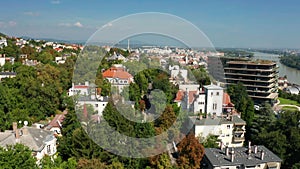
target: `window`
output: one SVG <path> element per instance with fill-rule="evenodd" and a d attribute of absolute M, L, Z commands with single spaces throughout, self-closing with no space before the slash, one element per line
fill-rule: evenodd
<path fill-rule="evenodd" d="M 47 145 L 47 153 L 50 154 L 51 154 L 51 152 L 50 145 Z"/>
<path fill-rule="evenodd" d="M 105 106 L 105 104 L 102 105 Z"/>
<path fill-rule="evenodd" d="M 213 103 L 213 110 L 216 110 L 217 108 L 217 103 Z"/>
<path fill-rule="evenodd" d="M 213 96 L 213 92 L 211 92 L 211 96 Z"/>
<path fill-rule="evenodd" d="M 216 95 L 219 96 L 219 92 L 217 92 Z"/>
<path fill-rule="evenodd" d="M 95 104 L 95 107 L 98 107 L 98 104 Z"/>
<path fill-rule="evenodd" d="M 229 134 L 227 134 L 226 137 L 229 137 Z"/>
<path fill-rule="evenodd" d="M 230 125 L 227 125 L 227 129 L 230 129 Z"/>

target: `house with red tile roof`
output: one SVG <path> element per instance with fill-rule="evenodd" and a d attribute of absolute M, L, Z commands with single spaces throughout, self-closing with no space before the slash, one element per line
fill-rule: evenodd
<path fill-rule="evenodd" d="M 234 104 L 231 102 L 230 97 L 224 90 L 222 87 L 213 84 L 204 86 L 203 89 L 198 86 L 200 85 L 190 84 L 180 84 L 179 89 L 174 100 L 182 109 L 187 110 L 190 112 L 197 113 L 207 113 L 213 115 L 221 116 L 224 113 L 231 113 L 231 112 L 234 108 Z"/>
<path fill-rule="evenodd" d="M 76 85 L 72 84 L 72 87 L 68 90 L 68 94 L 69 96 L 73 96 L 78 94 L 83 95 L 89 95 L 89 90 L 88 92 L 89 86 L 89 82 L 85 82 L 85 84 L 84 85 L 78 84 L 80 85 Z"/>
<path fill-rule="evenodd" d="M 104 79 L 105 78 L 113 85 L 111 86 L 116 86 L 118 89 L 120 93 L 124 87 L 129 85 L 130 83 L 134 82 L 133 77 L 131 74 L 126 71 L 124 66 L 120 64 L 115 64 L 110 68 L 106 70 L 102 73 Z"/>
<path fill-rule="evenodd" d="M 60 135 L 61 135 L 62 124 L 65 118 L 66 113 L 67 115 L 67 110 L 66 110 L 61 114 L 56 114 L 52 121 L 44 128 L 47 130 L 53 131 L 55 134 Z"/>

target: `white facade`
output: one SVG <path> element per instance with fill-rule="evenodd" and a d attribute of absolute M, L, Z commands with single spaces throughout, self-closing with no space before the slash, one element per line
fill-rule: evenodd
<path fill-rule="evenodd" d="M 68 96 L 73 96 L 78 94 L 81 95 L 89 95 L 89 90 L 88 92 L 89 84 L 88 82 L 85 82 L 85 85 L 76 85 L 72 84 L 72 89 L 71 87 L 68 91 Z"/>
<path fill-rule="evenodd" d="M 200 93 L 196 99 L 195 100 L 193 104 L 193 112 L 195 113 L 200 112 L 198 113 L 203 113 L 205 112 L 206 102 L 205 100 L 206 96 L 204 93 Z"/>
<path fill-rule="evenodd" d="M 201 119 L 195 119 L 191 118 L 192 121 L 194 121 L 195 127 L 194 125 L 195 130 L 194 132 L 196 137 L 206 138 L 210 135 L 217 136 L 217 139 L 221 141 L 219 142 L 229 147 L 242 147 L 244 142 L 245 127 L 246 123 L 245 122 L 239 123 L 234 122 L 237 120 L 244 121 L 237 117 L 236 115 L 235 120 L 225 119 L 219 117 L 211 118 L 210 117 Z"/>
<path fill-rule="evenodd" d="M 7 42 L 6 38 L 1 37 L 0 42 L 0 48 L 6 47 L 8 45 Z"/>
<path fill-rule="evenodd" d="M 206 108 L 205 112 L 209 114 L 214 114 L 218 116 L 221 116 L 223 111 L 223 106 L 222 108 L 223 102 L 223 88 L 219 86 L 211 84 L 211 85 L 204 86 L 204 88 L 206 96 Z"/>
<path fill-rule="evenodd" d="M 5 63 L 5 57 L 0 57 L 0 66 L 3 66 Z"/>
<path fill-rule="evenodd" d="M 54 155 L 57 151 L 56 146 L 56 140 L 57 140 L 53 135 L 49 135 L 44 142 L 45 145 L 44 146 L 42 150 L 37 152 L 36 156 L 35 156 L 39 162 L 39 160 L 40 160 L 46 155 L 50 156 Z"/>
<path fill-rule="evenodd" d="M 171 71 L 171 77 L 174 78 L 180 78 L 180 76 L 185 80 L 183 81 L 187 81 L 188 77 L 188 71 L 186 69 L 182 69 L 177 65 L 173 66 L 169 66 L 169 70 Z"/>
<path fill-rule="evenodd" d="M 102 112 L 103 112 L 105 108 L 108 103 L 107 101 L 91 100 L 87 100 L 85 101 L 78 101 L 78 104 L 76 105 L 83 106 L 84 104 L 88 104 L 92 106 L 93 108 L 101 118 L 102 114 Z"/>

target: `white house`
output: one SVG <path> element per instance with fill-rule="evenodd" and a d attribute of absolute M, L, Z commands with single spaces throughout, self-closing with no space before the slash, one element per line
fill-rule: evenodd
<path fill-rule="evenodd" d="M 92 106 L 96 113 L 101 117 L 104 110 L 108 102 L 108 97 L 104 97 L 99 94 L 98 88 L 93 84 L 89 84 L 89 82 L 85 82 L 85 84 L 83 85 L 72 85 L 72 88 L 69 89 L 68 95 L 71 96 L 78 95 L 76 107 L 82 107 L 87 104 Z"/>
<path fill-rule="evenodd" d="M 234 104 L 230 103 L 230 99 L 228 94 L 224 96 L 223 88 L 217 85 L 212 84 L 204 86 L 202 90 L 199 85 L 195 84 L 179 84 L 179 89 L 176 95 L 174 102 L 177 102 L 178 106 L 180 106 L 184 109 L 194 113 L 207 113 L 212 115 L 214 114 L 218 116 L 220 116 L 223 114 L 224 110 L 228 111 L 233 109 L 232 105 Z"/>
<path fill-rule="evenodd" d="M 206 95 L 206 107 L 205 112 L 211 114 L 215 114 L 218 116 L 222 115 L 223 109 L 222 107 L 223 103 L 223 88 L 217 85 L 211 84 L 212 85 L 208 85 L 204 86 L 204 90 Z"/>
<path fill-rule="evenodd" d="M 57 152 L 56 145 L 56 139 L 53 132 L 47 130 L 41 129 L 34 127 L 28 127 L 26 123 L 25 122 L 26 125 L 19 129 L 17 128 L 17 124 L 15 121 L 13 124 L 13 130 L 8 130 L 4 132 L 0 132 L 0 146 L 4 147 L 8 145 L 14 145 L 18 143 L 22 144 L 29 147 L 32 151 L 33 156 L 37 158 L 37 160 L 41 160 L 45 155 L 51 156 L 55 154 Z"/>
<path fill-rule="evenodd" d="M 169 69 L 169 70 L 171 74 L 171 78 L 180 79 L 182 78 L 185 82 L 188 80 L 188 71 L 185 69 L 180 68 L 178 65 L 171 66 L 170 64 Z"/>
<path fill-rule="evenodd" d="M 113 65 L 113 66 L 102 73 L 104 79 L 105 77 L 112 85 L 113 86 L 117 87 L 118 91 L 121 92 L 124 87 L 127 86 L 134 81 L 133 78 L 133 76 L 124 69 L 126 68 L 122 66 L 124 65 L 118 64 Z"/>
<path fill-rule="evenodd" d="M 68 91 L 68 95 L 71 96 L 78 95 L 76 94 L 83 95 L 89 95 L 89 89 L 88 91 L 89 87 L 89 82 L 85 82 L 85 84 L 83 85 L 74 85 L 74 84 L 73 82 L 72 86 Z"/>
<path fill-rule="evenodd" d="M 225 145 L 229 147 L 242 147 L 245 140 L 245 128 L 246 122 L 239 117 L 235 115 L 231 115 L 227 117 L 222 116 L 218 116 L 220 117 L 214 115 L 209 117 L 203 118 L 201 114 L 199 117 L 190 117 L 191 121 L 194 126 L 194 132 L 196 137 L 199 137 L 206 138 L 210 135 L 216 136 L 219 141 L 220 139 L 219 143 Z"/>
<path fill-rule="evenodd" d="M 7 39 L 3 37 L 1 37 L 0 42 L 0 48 L 6 47 L 8 44 L 7 43 Z"/>

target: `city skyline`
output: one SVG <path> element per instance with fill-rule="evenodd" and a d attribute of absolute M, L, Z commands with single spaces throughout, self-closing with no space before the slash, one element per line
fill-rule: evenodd
<path fill-rule="evenodd" d="M 166 13 L 180 17 L 192 23 L 205 33 L 215 47 L 273 48 L 300 48 L 300 42 L 297 41 L 300 37 L 298 31 L 300 27 L 300 23 L 297 21 L 300 13 L 297 9 L 299 2 L 291 0 L 287 2 L 271 1 L 262 2 L 260 1 L 243 2 L 235 0 L 231 1 L 215 1 L 211 2 L 205 1 L 189 1 L 189 3 L 181 1 L 165 1 L 161 2 L 156 0 L 144 2 L 135 1 L 124 2 L 115 0 L 103 2 L 99 1 L 89 1 L 89 3 L 82 1 L 56 0 L 39 1 L 35 0 L 27 1 L 21 1 L 13 0 L 3 2 L 0 8 L 2 12 L 2 16 L 0 20 L 0 32 L 12 36 L 26 36 L 34 38 L 50 38 L 62 40 L 69 40 L 86 41 L 96 31 L 104 26 L 108 26 L 111 21 L 124 16 L 137 13 L 150 12 L 157 12 Z"/>

